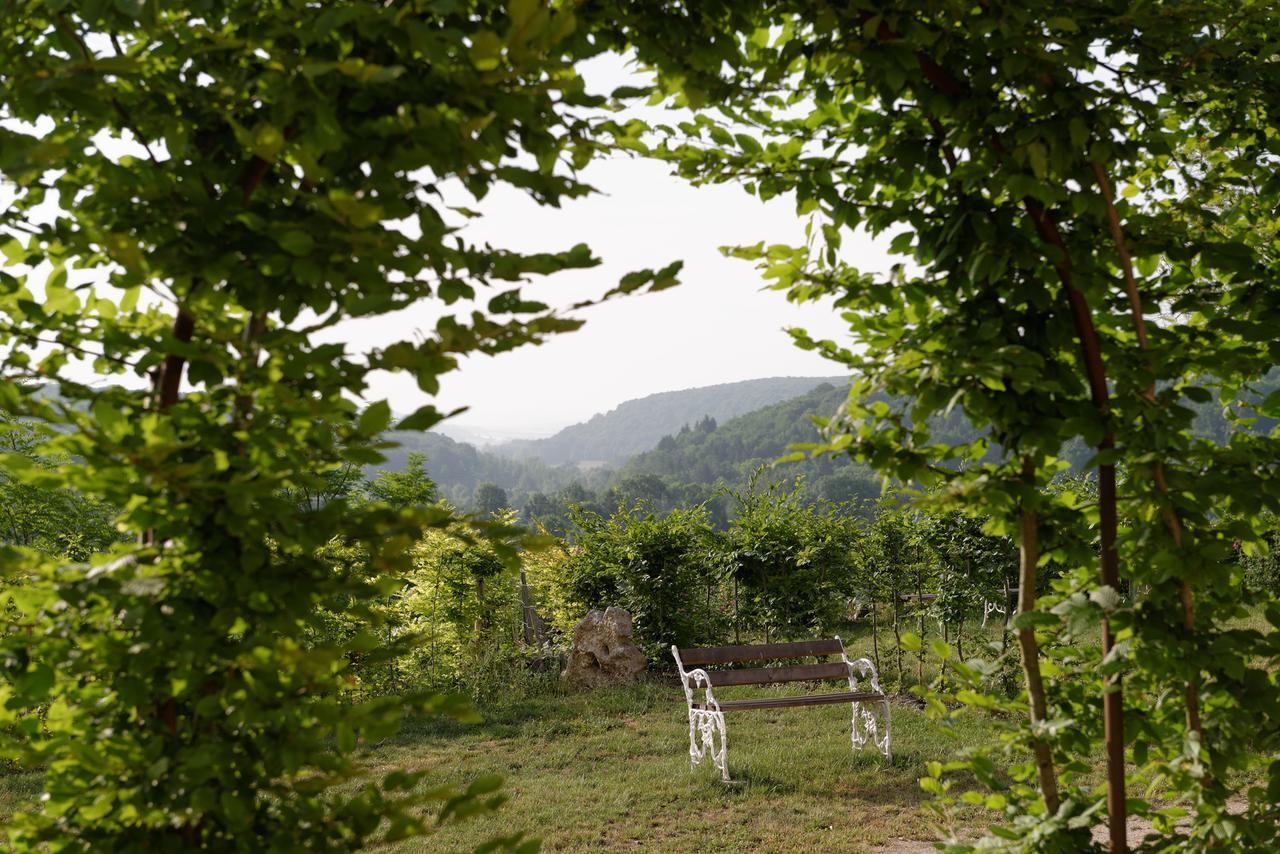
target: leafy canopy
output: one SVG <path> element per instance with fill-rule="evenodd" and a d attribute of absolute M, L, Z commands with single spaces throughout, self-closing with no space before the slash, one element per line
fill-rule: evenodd
<path fill-rule="evenodd" d="M 8 267 L 0 276 L 0 408 L 13 416 L 60 426 L 47 446 L 53 467 L 10 453 L 2 461 L 13 479 L 47 488 L 69 488 L 120 510 L 113 522 L 129 539 L 87 562 L 69 563 L 9 545 L 0 550 L 6 580 L 0 709 L 24 738 L 4 750 L 47 769 L 43 806 L 6 829 L 14 847 L 78 850 L 198 847 L 251 850 L 358 849 L 380 836 L 403 837 L 429 829 L 418 805 L 434 801 L 441 821 L 497 804 L 495 778 L 462 789 L 415 789 L 419 776 L 399 771 L 337 790 L 357 773 L 350 754 L 361 739 L 382 737 L 407 710 L 470 714 L 451 698 L 413 693 L 349 705 L 338 695 L 350 657 L 377 644 L 375 601 L 399 588 L 414 540 L 451 520 L 420 478 L 414 496 L 357 506 L 333 485 L 333 474 L 381 460 L 379 437 L 393 422 L 387 401 L 356 407 L 375 371 L 407 372 L 429 396 L 465 354 L 503 352 L 581 325 L 522 293 L 527 279 L 597 263 L 583 244 L 530 254 L 470 243 L 460 232 L 474 202 L 502 183 L 550 206 L 591 191 L 576 174 L 599 150 L 590 112 L 601 100 L 587 93 L 573 65 L 600 50 L 584 17 L 531 2 L 396 3 L 218 0 L 72 4 L 26 0 L 8 8 L 0 45 L 7 77 L 0 89 L 0 170 L 12 200 L 0 218 Z M 419 336 L 360 349 L 320 340 L 347 320 L 377 318 L 428 300 L 435 317 Z M 312 642 L 322 614 L 334 608 L 367 621 L 366 628 L 332 642 Z M 629 274 L 609 295 L 672 285 L 678 265 Z M 443 416 L 429 403 L 399 423 L 401 430 L 429 428 Z M 333 537 L 362 559 L 335 566 L 318 550 Z M 55 381 L 63 398 L 36 397 L 26 380 Z M 76 381 L 90 373 L 112 379 L 106 386 Z"/>

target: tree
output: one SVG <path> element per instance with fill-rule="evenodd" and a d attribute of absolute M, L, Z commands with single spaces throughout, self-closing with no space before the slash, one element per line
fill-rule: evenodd
<path fill-rule="evenodd" d="M 618 22 L 677 107 L 715 107 L 666 127 L 618 127 L 621 144 L 658 155 L 695 182 L 739 181 L 761 199 L 792 193 L 809 226 L 805 247 L 754 245 L 737 249 L 794 301 L 834 298 L 854 337 L 848 346 L 794 332 L 799 345 L 827 354 L 859 377 L 843 416 L 829 423 L 828 452 L 856 454 L 889 478 L 945 485 L 944 495 L 992 518 L 991 532 L 1020 540 L 1022 602 L 1017 620 L 1027 673 L 1029 721 L 1018 737 L 1035 757 L 1000 799 L 1015 819 L 1004 833 L 1068 847 L 1084 843 L 1080 819 L 1100 804 L 1064 768 L 1102 741 L 1107 763 L 1106 821 L 1113 850 L 1125 850 L 1126 809 L 1152 810 L 1126 786 L 1126 761 L 1195 801 L 1195 819 L 1187 828 L 1159 825 L 1185 845 L 1276 845 L 1276 686 L 1256 669 L 1269 656 L 1255 638 L 1224 632 L 1222 620 L 1242 606 L 1236 585 L 1220 583 L 1233 540 L 1257 541 L 1253 517 L 1276 502 L 1268 488 L 1277 437 L 1234 434 L 1225 446 L 1193 439 L 1183 398 L 1237 400 L 1268 375 L 1277 358 L 1265 321 L 1280 303 L 1274 235 L 1280 183 L 1274 175 L 1277 64 L 1273 7 L 1211 2 L 1170 6 L 1104 2 L 1081 6 L 812 3 L 767 0 L 696 7 L 634 4 Z M 1040 645 L 1088 624 L 1100 627 L 1101 651 L 1055 678 L 1041 678 Z M 1075 441 L 1092 449 L 1097 505 L 1043 490 Z M 848 233 L 888 234 L 901 262 L 886 273 L 859 270 L 840 248 Z M 1244 817 L 1226 819 L 1226 769 L 1255 767 L 1272 781 L 1271 795 L 1252 788 Z M 988 437 L 951 445 L 932 433 L 930 417 L 959 408 Z M 1047 563 L 1064 571 L 1061 601 L 1036 602 L 1037 573 Z M 1156 703 L 1172 684 L 1180 686 L 1177 701 Z M 1272 416 L 1280 402 L 1270 397 L 1257 414 Z M 1130 473 L 1120 495 L 1116 468 Z"/>
<path fill-rule="evenodd" d="M 111 524 L 115 509 L 65 487 L 49 487 L 17 478 L 0 470 L 0 544 L 29 547 L 44 553 L 82 561 L 112 545 L 120 537 Z M 42 453 L 50 434 L 37 424 L 13 420 L 0 412 L 0 448 L 19 457 L 36 472 L 46 471 L 66 462 Z"/>
<path fill-rule="evenodd" d="M 557 599 L 573 603 L 577 620 L 587 608 L 625 607 L 634 617 L 636 639 L 652 662 L 668 661 L 672 644 L 684 647 L 718 643 L 727 624 L 715 592 L 723 575 L 723 558 L 720 540 L 711 528 L 705 507 L 680 507 L 661 517 L 642 506 L 620 508 L 608 517 L 579 508 L 574 508 L 575 545 L 556 570 L 557 585 L 562 589 Z"/>
<path fill-rule="evenodd" d="M 742 493 L 731 493 L 736 509 L 726 537 L 730 574 L 740 595 L 735 596 L 735 620 L 740 612 L 764 630 L 766 640 L 807 637 L 832 630 L 845 615 L 846 603 L 856 592 L 855 553 L 860 537 L 855 521 L 837 514 L 834 505 L 806 506 L 801 500 L 798 485 L 788 490 L 778 483 L 759 485 L 759 471 Z"/>
<path fill-rule="evenodd" d="M 490 483 L 482 483 L 476 489 L 473 502 L 474 512 L 483 517 L 491 517 L 509 507 L 506 491 L 497 485 Z"/>
<path fill-rule="evenodd" d="M 420 692 L 351 705 L 341 697 L 347 651 L 376 643 L 377 601 L 411 569 L 406 544 L 451 520 L 442 506 L 358 506 L 341 496 L 301 507 L 290 497 L 349 465 L 374 465 L 392 413 L 384 400 L 356 409 L 376 371 L 407 371 L 429 397 L 466 354 L 502 352 L 581 325 L 522 295 L 527 278 L 596 264 L 587 246 L 528 254 L 468 242 L 458 232 L 469 202 L 506 183 L 551 206 L 590 191 L 574 176 L 600 148 L 575 62 L 602 49 L 589 20 L 568 9 L 484 0 L 439 6 L 353 2 L 311 7 L 284 0 L 55 4 L 31 1 L 9 8 L 0 38 L 7 73 L 0 95 L 0 167 L 12 198 L 0 220 L 8 271 L 0 274 L 0 410 L 60 428 L 48 444 L 53 468 L 8 453 L 3 466 L 16 480 L 68 489 L 120 509 L 114 521 L 130 538 L 85 567 L 7 547 L 0 554 L 5 578 L 26 580 L 20 597 L 5 588 L 2 682 L 3 720 L 27 738 L 5 750 L 46 768 L 46 798 L 7 827 L 9 844 L 23 850 L 171 848 L 356 850 L 379 839 L 425 833 L 431 824 L 415 807 L 442 796 L 441 820 L 495 805 L 496 780 L 485 778 L 458 792 L 415 789 L 421 775 L 399 771 L 339 789 L 358 772 L 350 755 L 360 739 L 383 737 L 407 711 L 469 712 L 443 697 Z M 375 318 L 431 299 L 440 319 L 424 333 L 363 348 L 320 341 L 318 334 L 354 318 Z M 325 609 L 366 615 L 370 625 L 347 641 L 311 643 Z M 674 266 L 629 274 L 606 297 L 674 284 Z M 442 415 L 429 403 L 398 424 L 403 431 L 430 428 Z M 319 551 L 334 538 L 362 558 L 336 568 Z M 78 361 L 119 383 L 93 386 L 76 381 Z M 54 380 L 63 398 L 45 399 L 18 383 Z M 500 538 L 493 547 L 508 561 L 514 553 Z"/>
<path fill-rule="evenodd" d="M 436 501 L 436 484 L 428 475 L 426 469 L 426 455 L 419 453 L 411 453 L 407 456 L 405 469 L 401 471 L 381 470 L 365 485 L 365 492 L 370 499 L 385 503 L 397 510 L 413 507 L 430 505 Z"/>

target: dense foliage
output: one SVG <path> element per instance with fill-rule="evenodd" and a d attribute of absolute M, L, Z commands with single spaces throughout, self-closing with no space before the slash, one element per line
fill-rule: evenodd
<path fill-rule="evenodd" d="M 402 446 L 388 452 L 387 469 L 405 465 L 407 454 L 424 452 L 445 496 L 457 506 L 472 508 L 476 488 L 485 482 L 501 486 L 526 523 L 543 525 L 565 532 L 570 503 L 584 503 L 600 512 L 610 512 L 620 504 L 644 500 L 662 511 L 703 502 L 722 525 L 732 512 L 731 502 L 715 489 L 720 485 L 742 490 L 759 467 L 788 459 L 778 475 L 803 476 L 806 499 L 844 502 L 875 498 L 882 490 L 869 466 L 845 458 L 805 457 L 792 453 L 793 445 L 819 442 L 821 435 L 812 418 L 835 415 L 847 397 L 846 389 L 825 383 L 804 394 L 748 412 L 725 421 L 706 415 L 691 420 L 615 468 L 571 465 L 548 466 L 535 459 L 510 459 L 504 446 L 480 450 L 437 433 L 390 434 Z M 1217 402 L 1185 400 L 1181 403 L 1195 411 L 1194 435 L 1223 441 L 1238 429 L 1263 434 L 1275 426 L 1274 420 L 1259 416 L 1248 426 L 1226 418 Z M 961 412 L 930 418 L 931 436 L 940 443 L 963 445 L 982 439 L 986 433 L 974 428 Z M 1073 441 L 1061 454 L 1076 469 L 1083 469 L 1091 454 L 1084 444 Z M 1277 388 L 1280 372 L 1257 384 L 1251 399 L 1260 401 Z M 999 450 L 993 447 L 986 456 L 993 457 Z"/>
<path fill-rule="evenodd" d="M 342 497 L 348 467 L 377 463 L 391 411 L 386 401 L 356 408 L 375 371 L 406 371 L 429 396 L 465 353 L 498 353 L 581 325 L 522 295 L 525 279 L 597 263 L 585 245 L 526 255 L 468 241 L 457 233 L 471 202 L 502 182 L 547 205 L 590 192 L 574 175 L 599 150 L 587 112 L 601 101 L 585 93 L 574 63 L 601 50 L 572 10 L 484 0 L 429 8 L 425 4 L 254 2 L 47 3 L 29 0 L 7 6 L 0 44 L 6 75 L 0 87 L 0 164 L 8 195 L 0 226 L 9 267 L 0 277 L 0 407 L 13 418 L 57 426 L 37 460 L 20 452 L 4 455 L 5 481 L 104 502 L 127 539 L 83 563 L 15 544 L 0 548 L 5 627 L 0 646 L 2 720 L 23 738 L 3 744 L 6 755 L 47 769 L 40 809 L 14 817 L 6 843 L 21 850 L 130 850 L 177 847 L 256 851 L 357 849 L 382 836 L 403 837 L 429 830 L 428 803 L 442 819 L 495 804 L 491 778 L 463 790 L 418 790 L 419 775 L 398 771 L 343 788 L 358 772 L 351 755 L 359 740 L 389 734 L 406 711 L 464 711 L 454 701 L 407 686 L 403 694 L 350 703 L 343 693 L 350 661 L 382 638 L 382 601 L 402 589 L 423 531 L 453 524 L 440 505 L 353 502 Z M 438 320 L 413 338 L 361 347 L 322 343 L 320 334 L 352 318 L 375 318 L 422 301 L 433 302 Z M 629 274 L 611 295 L 673 284 L 674 267 Z M 431 427 L 441 415 L 427 404 L 398 425 L 406 431 Z M 356 618 L 355 631 L 324 634 L 326 613 Z M 49 381 L 63 397 L 42 397 L 30 383 Z M 334 540 L 352 559 L 326 559 Z M 76 382 L 92 373 L 107 384 Z"/>
<path fill-rule="evenodd" d="M 467 713 L 464 703 L 423 688 L 459 686 L 531 644 L 539 605 L 562 627 L 585 606 L 625 604 L 653 658 L 668 644 L 829 632 L 864 600 L 888 602 L 898 684 L 911 683 L 938 719 L 993 709 L 1011 723 L 1000 745 L 974 745 L 925 780 L 945 812 L 964 773 L 989 789 L 996 844 L 1077 851 L 1105 818 L 1113 851 L 1125 850 L 1128 814 L 1148 816 L 1166 847 L 1280 848 L 1280 617 L 1268 547 L 1276 543 L 1280 292 L 1280 66 L 1275 3 L 833 3 L 796 0 L 542 4 L 533 0 L 306 4 L 292 0 L 66 4 L 28 0 L 9 6 L 0 38 L 0 171 L 6 180 L 0 306 L 1 510 L 0 717 L 5 759 L 44 769 L 45 797 L 4 830 L 17 850 L 349 849 L 429 830 L 424 805 L 443 819 L 496 805 L 495 780 L 425 791 L 404 771 L 355 783 L 357 743 L 391 733 L 409 711 Z M 792 197 L 808 227 L 806 244 L 732 248 L 793 301 L 833 300 L 851 330 L 848 343 L 795 338 L 838 363 L 854 389 L 810 450 L 866 463 L 890 483 L 919 485 L 912 507 L 882 506 L 875 518 L 768 490 L 710 494 L 792 439 L 794 406 L 730 427 L 733 403 L 619 411 L 545 445 L 547 461 L 614 460 L 657 441 L 643 463 L 591 488 L 548 472 L 555 495 L 510 493 L 495 468 L 464 486 L 482 518 L 463 520 L 436 496 L 446 478 L 417 456 L 364 484 L 361 469 L 385 461 L 388 402 L 358 406 L 375 371 L 406 371 L 429 397 L 464 355 L 499 353 L 581 325 L 522 293 L 527 279 L 597 263 L 585 245 L 526 255 L 465 240 L 473 202 L 503 183 L 548 206 L 589 193 L 578 172 L 607 147 L 654 156 L 694 183 L 739 182 L 759 198 Z M 668 124 L 613 121 L 577 75 L 579 62 L 625 44 L 657 72 L 656 98 L 680 110 Z M 996 589 L 1017 591 L 1016 643 L 962 662 L 963 625 Z M 375 319 L 429 301 L 439 319 L 419 336 L 366 347 L 321 342 L 339 323 Z M 509 504 L 524 502 L 525 517 L 570 534 L 519 573 Z M 887 271 L 861 270 L 845 243 L 857 231 L 885 236 L 900 261 Z M 601 298 L 675 284 L 675 265 L 630 274 Z M 936 619 L 947 678 L 926 686 L 922 638 Z M 825 460 L 808 464 L 837 485 L 864 495 L 865 482 Z M 396 426 L 423 431 L 443 418 L 428 404 Z M 1017 653 L 1024 689 L 1010 698 L 1005 664 Z M 1190 805 L 1183 823 L 1154 796 Z M 1254 604 L 1267 631 L 1240 627 Z M 1084 758 L 1105 754 L 1105 786 Z M 1242 776 L 1260 781 L 1231 802 Z"/>
<path fill-rule="evenodd" d="M 665 159 L 694 182 L 737 181 L 763 199 L 792 193 L 811 240 L 804 245 L 736 248 L 794 301 L 833 298 L 849 324 L 852 342 L 817 341 L 799 331 L 796 340 L 844 365 L 857 379 L 844 417 L 831 423 L 827 451 L 854 455 L 895 480 L 949 484 L 941 499 L 988 518 L 991 533 L 1018 535 L 1021 561 L 1019 635 L 1027 688 L 1026 724 L 1012 739 L 1032 756 L 1008 781 L 991 776 L 985 756 L 959 763 L 996 791 L 988 803 L 1007 819 L 997 833 L 1027 846 L 1069 849 L 1088 844 L 1088 826 L 1105 818 L 1112 850 L 1125 850 L 1127 813 L 1153 815 L 1167 845 L 1275 848 L 1280 821 L 1280 689 L 1276 635 L 1232 629 L 1244 601 L 1230 561 L 1232 543 L 1257 543 L 1264 511 L 1275 507 L 1276 434 L 1232 432 L 1219 443 L 1196 438 L 1184 399 L 1219 402 L 1233 422 L 1276 363 L 1276 247 L 1278 74 L 1274 4 L 1101 2 L 1078 5 L 760 1 L 746 3 L 636 4 L 620 25 L 659 73 L 672 105 L 699 111 L 648 132 L 639 122 L 617 128 L 622 145 Z M 1044 490 L 1073 446 L 1089 448 L 1098 499 Z M 887 271 L 863 270 L 841 245 L 858 230 L 885 235 L 900 261 Z M 1139 793 L 1154 781 L 1195 805 L 1192 819 L 1176 827 Z M 957 409 L 990 438 L 956 444 L 933 436 L 931 417 Z M 1269 785 L 1249 789 L 1242 814 L 1228 816 L 1229 781 L 1242 771 L 1265 776 Z M 1077 759 L 1099 745 L 1107 752 L 1106 794 L 1095 791 Z M 1100 629 L 1101 646 L 1062 654 L 1058 643 Z M 1048 568 L 1063 573 L 1050 598 L 1036 602 L 1037 574 Z M 1250 408 L 1274 418 L 1280 398 L 1272 393 Z M 968 688 L 953 698 L 982 706 L 983 694 Z"/>

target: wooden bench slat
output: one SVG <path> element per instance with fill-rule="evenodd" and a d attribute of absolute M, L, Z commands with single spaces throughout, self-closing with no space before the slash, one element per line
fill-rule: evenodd
<path fill-rule="evenodd" d="M 752 685 L 764 685 L 789 682 L 827 680 L 832 679 L 848 679 L 850 669 L 842 662 L 831 663 L 751 668 L 732 670 L 717 670 L 708 673 L 713 687 Z M 690 680 L 690 687 L 697 687 L 695 680 Z"/>
<path fill-rule="evenodd" d="M 679 650 L 681 660 L 687 667 L 709 664 L 718 664 L 758 660 L 796 658 L 837 654 L 843 650 L 840 641 L 833 639 L 816 640 L 796 642 L 683 649 Z"/>
<path fill-rule="evenodd" d="M 864 701 L 880 701 L 886 698 L 884 694 L 869 692 L 844 692 L 832 694 L 795 696 L 789 697 L 774 697 L 738 700 L 720 701 L 719 706 L 720 710 L 725 712 L 739 710 L 782 708 Z M 693 703 L 693 709 L 705 710 L 711 707 L 704 703 Z"/>

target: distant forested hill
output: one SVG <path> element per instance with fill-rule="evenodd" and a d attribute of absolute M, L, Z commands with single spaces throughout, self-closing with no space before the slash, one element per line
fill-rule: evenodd
<path fill-rule="evenodd" d="M 707 418 L 662 438 L 653 449 L 637 455 L 619 472 L 619 481 L 647 474 L 682 482 L 709 484 L 721 482 L 734 487 L 744 484 L 759 466 L 771 463 L 788 453 L 791 445 L 819 441 L 819 435 L 809 416 L 832 416 L 847 397 L 848 386 L 824 383 L 806 393 L 720 423 Z M 771 473 L 774 478 L 806 477 L 806 492 L 818 497 L 840 500 L 878 495 L 880 489 L 869 469 L 840 457 L 783 464 Z"/>
<path fill-rule="evenodd" d="M 462 443 L 436 433 L 393 433 L 388 437 L 403 443 L 380 468 L 403 469 L 409 452 L 426 453 L 428 471 L 438 484 L 442 495 L 460 507 L 470 508 L 478 486 L 492 483 L 505 490 L 508 506 L 524 511 L 526 519 L 560 515 L 566 503 L 584 503 L 606 512 L 622 501 L 646 500 L 661 508 L 713 499 L 718 484 L 740 489 L 757 469 L 787 454 L 792 444 L 817 441 L 818 435 L 809 415 L 831 416 L 845 400 L 848 388 L 843 381 L 819 382 L 800 394 L 756 408 L 733 418 L 720 419 L 704 414 L 686 420 L 654 439 L 640 453 L 618 457 L 612 465 L 590 468 L 569 464 L 552 465 L 535 458 L 515 459 Z M 765 475 L 770 480 L 804 477 L 805 496 L 840 501 L 878 496 L 880 487 L 868 468 L 842 457 L 785 463 Z M 639 421 L 646 401 L 669 405 L 671 396 L 736 388 L 763 391 L 756 383 L 739 383 L 634 400 L 573 429 L 584 428 L 620 413 Z M 1232 431 L 1215 400 L 1188 404 L 1197 411 L 1195 433 L 1222 443 Z M 933 424 L 933 440 L 951 445 L 973 440 L 978 434 L 960 413 Z M 1085 464 L 1093 452 L 1077 443 L 1063 450 L 1063 456 L 1076 466 Z M 1276 391 L 1280 373 L 1274 374 L 1254 389 L 1260 398 Z M 1277 426 L 1271 419 L 1260 419 L 1251 429 L 1267 432 Z"/>
<path fill-rule="evenodd" d="M 574 466 L 549 466 L 538 460 L 518 460 L 485 451 L 435 432 L 413 432 L 391 431 L 386 438 L 399 443 L 399 447 L 383 451 L 388 460 L 376 468 L 403 471 L 409 453 L 424 453 L 427 458 L 426 469 L 438 486 L 443 497 L 460 507 L 469 508 L 476 488 L 483 483 L 496 484 L 508 492 L 514 506 L 519 506 L 524 497 L 534 492 L 554 492 L 574 482 L 597 487 L 608 477 L 609 472 L 584 473 Z"/>
<path fill-rule="evenodd" d="M 549 438 L 508 442 L 490 448 L 493 452 L 516 458 L 537 459 L 551 465 L 585 462 L 619 465 L 634 455 L 652 448 L 662 437 L 708 416 L 720 422 L 808 392 L 820 384 L 841 382 L 837 377 L 779 377 L 738 382 L 656 394 L 625 402 L 609 412 L 596 415 L 588 421 L 568 427 Z"/>

